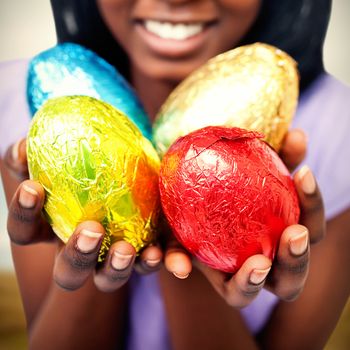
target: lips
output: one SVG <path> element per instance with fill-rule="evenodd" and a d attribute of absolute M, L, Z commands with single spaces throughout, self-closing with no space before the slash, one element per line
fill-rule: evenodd
<path fill-rule="evenodd" d="M 173 22 L 149 19 L 136 21 L 136 29 L 142 40 L 146 44 L 150 50 L 156 54 L 173 58 L 189 55 L 204 46 L 208 36 L 216 21 L 201 21 L 188 23 L 182 22 Z"/>

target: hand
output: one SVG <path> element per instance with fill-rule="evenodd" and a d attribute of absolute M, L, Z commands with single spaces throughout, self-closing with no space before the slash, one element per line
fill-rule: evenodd
<path fill-rule="evenodd" d="M 94 274 L 94 283 L 99 290 L 109 292 L 116 290 L 126 283 L 129 278 L 134 267 L 141 273 L 152 272 L 160 268 L 162 257 L 162 250 L 157 246 L 150 246 L 145 248 L 138 257 L 132 245 L 124 241 L 118 241 L 112 245 L 104 262 L 101 266 L 97 264 L 98 253 L 105 233 L 103 226 L 97 222 L 89 221 L 80 223 L 66 244 L 62 244 L 53 232 L 50 226 L 42 216 L 41 212 L 45 198 L 44 188 L 38 183 L 30 180 L 25 180 L 28 176 L 25 140 L 21 140 L 7 151 L 4 160 L 4 176 L 8 188 L 17 188 L 9 204 L 8 223 L 8 230 L 11 241 L 18 245 L 26 245 L 41 242 L 52 242 L 58 245 L 59 252 L 56 257 L 54 271 L 54 279 L 63 289 L 74 290 L 82 286 L 91 274 Z"/>
<path fill-rule="evenodd" d="M 294 300 L 302 290 L 308 273 L 310 244 L 319 241 L 325 235 L 325 222 L 322 198 L 314 178 L 308 167 L 304 166 L 293 176 L 300 202 L 301 212 L 301 225 L 293 225 L 286 228 L 282 234 L 276 256 L 273 263 L 263 255 L 255 255 L 246 260 L 236 274 L 232 275 L 215 270 L 200 262 L 196 259 L 192 260 L 189 255 L 173 237 L 168 239 L 167 248 L 165 254 L 165 265 L 167 269 L 179 278 L 186 278 L 192 270 L 192 262 L 206 277 L 218 293 L 231 305 L 235 307 L 243 307 L 248 305 L 258 294 L 264 286 L 280 298 L 287 301 Z M 287 133 L 280 155 L 291 172 L 304 158 L 306 150 L 306 137 L 301 130 L 294 130 Z"/>

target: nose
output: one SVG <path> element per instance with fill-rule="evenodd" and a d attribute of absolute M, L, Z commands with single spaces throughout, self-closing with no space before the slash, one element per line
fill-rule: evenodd
<path fill-rule="evenodd" d="M 203 0 L 161 0 L 159 1 L 165 2 L 176 5 L 179 4 L 193 3 L 198 2 Z"/>

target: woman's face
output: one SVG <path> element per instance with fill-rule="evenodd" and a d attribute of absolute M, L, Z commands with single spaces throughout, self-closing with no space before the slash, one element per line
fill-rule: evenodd
<path fill-rule="evenodd" d="M 133 70 L 150 78 L 177 82 L 183 79 L 196 68 L 212 57 L 235 46 L 247 32 L 255 20 L 259 10 L 261 0 L 97 0 L 102 17 L 116 39 L 128 54 Z"/>

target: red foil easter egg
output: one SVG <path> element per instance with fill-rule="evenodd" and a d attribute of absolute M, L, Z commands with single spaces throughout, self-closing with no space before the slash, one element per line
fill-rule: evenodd
<path fill-rule="evenodd" d="M 262 140 L 263 134 L 238 128 L 214 127 L 207 127 L 193 132 L 177 140 L 170 148 L 163 159 L 160 172 L 160 190 L 162 206 L 166 217 L 176 237 L 190 253 L 211 267 L 229 273 L 235 273 L 247 258 L 255 254 L 263 254 L 272 260 L 275 255 L 281 234 L 286 227 L 298 222 L 300 213 L 297 194 L 293 182 L 287 169 L 275 151 Z"/>

